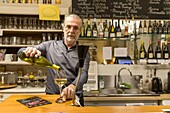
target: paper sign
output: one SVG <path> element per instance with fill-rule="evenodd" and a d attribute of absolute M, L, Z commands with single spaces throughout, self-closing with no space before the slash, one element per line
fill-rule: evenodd
<path fill-rule="evenodd" d="M 3 31 L 4 30 L 0 29 L 0 36 L 3 36 Z"/>
<path fill-rule="evenodd" d="M 39 4 L 39 19 L 42 20 L 54 20 L 59 21 L 60 19 L 60 15 L 59 11 L 58 6 L 50 4 Z"/>
<path fill-rule="evenodd" d="M 117 57 L 127 57 L 127 48 L 114 48 L 114 56 Z"/>
<path fill-rule="evenodd" d="M 103 59 L 107 60 L 111 60 L 112 58 L 112 47 L 103 47 Z"/>

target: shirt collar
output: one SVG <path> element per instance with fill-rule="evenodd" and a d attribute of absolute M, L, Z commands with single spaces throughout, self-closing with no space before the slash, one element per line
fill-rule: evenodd
<path fill-rule="evenodd" d="M 79 42 L 77 41 L 76 40 L 76 45 L 71 47 L 70 50 L 74 49 L 78 46 Z M 68 48 L 64 42 L 64 39 L 62 40 L 63 44 L 68 51 Z"/>

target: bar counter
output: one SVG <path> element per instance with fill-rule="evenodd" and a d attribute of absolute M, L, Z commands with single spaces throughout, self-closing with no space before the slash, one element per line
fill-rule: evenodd
<path fill-rule="evenodd" d="M 52 102 L 52 104 L 30 108 L 27 107 L 16 101 L 16 100 L 21 99 L 28 98 L 34 96 L 36 96 L 34 95 L 11 95 L 10 97 L 5 100 L 1 103 L 0 104 L 0 113 L 108 113 L 123 113 L 121 112 L 130 113 L 141 113 L 146 112 L 155 113 L 167 113 L 162 110 L 163 109 L 170 109 L 170 106 L 89 106 L 81 107 L 71 106 L 71 102 L 73 101 L 68 101 L 62 104 L 55 103 L 55 101 L 58 96 L 59 95 L 36 95 L 37 96 Z"/>

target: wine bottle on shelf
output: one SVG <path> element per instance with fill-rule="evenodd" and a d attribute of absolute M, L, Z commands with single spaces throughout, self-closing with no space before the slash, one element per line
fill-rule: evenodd
<path fill-rule="evenodd" d="M 118 24 L 116 28 L 116 37 L 120 38 L 122 36 L 121 33 L 120 20 L 118 18 Z"/>
<path fill-rule="evenodd" d="M 158 40 L 157 45 L 155 51 L 155 58 L 158 59 L 162 59 L 162 51 L 160 45 L 160 40 Z"/>
<path fill-rule="evenodd" d="M 109 32 L 110 37 L 109 35 L 110 38 L 115 38 L 115 29 L 114 24 L 114 20 L 112 18 L 112 23 L 111 28 Z"/>
<path fill-rule="evenodd" d="M 105 20 L 104 25 L 104 38 L 108 38 L 109 36 L 109 30 L 107 24 L 107 20 Z"/>
<path fill-rule="evenodd" d="M 162 34 L 163 29 L 161 21 L 159 21 L 158 32 L 158 34 Z"/>
<path fill-rule="evenodd" d="M 140 21 L 139 26 L 139 34 L 143 34 L 142 21 Z"/>
<path fill-rule="evenodd" d="M 129 35 L 128 30 L 128 26 L 127 17 L 125 20 L 125 26 L 124 37 L 128 37 Z"/>
<path fill-rule="evenodd" d="M 170 34 L 170 21 L 168 21 L 168 24 L 167 33 Z"/>
<path fill-rule="evenodd" d="M 158 32 L 157 28 L 158 30 L 156 21 L 155 19 L 152 29 L 152 33 L 155 34 L 157 34 L 157 30 Z"/>
<path fill-rule="evenodd" d="M 147 53 L 148 54 L 147 57 L 149 59 L 154 59 L 154 54 L 153 47 L 151 39 L 150 42 Z"/>
<path fill-rule="evenodd" d="M 31 57 L 27 57 L 24 52 L 21 52 L 19 56 L 19 57 L 21 60 L 36 66 L 46 67 L 51 68 L 58 71 L 60 70 L 60 66 L 58 66 L 54 64 L 53 64 L 46 59 L 45 57 L 41 56 L 35 57 L 37 56 Z"/>
<path fill-rule="evenodd" d="M 146 59 L 146 50 L 144 44 L 144 42 L 142 40 L 141 43 L 139 53 L 139 59 Z"/>
<path fill-rule="evenodd" d="M 120 21 L 122 22 L 121 27 L 121 36 L 124 37 L 125 29 L 125 25 L 124 20 Z"/>
<path fill-rule="evenodd" d="M 85 37 L 85 26 L 83 21 L 82 23 L 82 27 L 80 37 Z"/>
<path fill-rule="evenodd" d="M 167 42 L 166 40 L 163 46 L 163 59 L 167 59 L 165 60 L 169 59 L 169 49 L 167 43 Z"/>
<path fill-rule="evenodd" d="M 92 29 L 92 37 L 96 38 L 98 36 L 98 32 L 96 23 L 96 19 L 95 17 L 94 22 Z"/>
<path fill-rule="evenodd" d="M 98 37 L 103 38 L 104 34 L 103 29 L 103 24 L 101 18 L 100 21 L 98 25 Z"/>
<path fill-rule="evenodd" d="M 147 63 L 150 64 L 156 64 L 157 62 L 157 61 L 154 56 L 154 54 L 153 47 L 151 39 L 150 42 L 147 53 Z"/>
<path fill-rule="evenodd" d="M 86 30 L 86 37 L 91 37 L 92 35 L 92 31 L 90 23 L 90 19 L 88 19 L 88 24 Z"/>
<path fill-rule="evenodd" d="M 137 59 L 138 61 L 139 59 L 139 53 L 138 46 L 136 42 L 134 42 L 135 47 L 134 50 L 134 54 L 135 52 L 134 56 L 134 60 L 136 60 L 136 61 L 135 61 L 137 65 Z"/>
<path fill-rule="evenodd" d="M 148 33 L 147 25 L 146 24 L 146 20 L 144 20 L 143 33 L 146 34 Z"/>
<path fill-rule="evenodd" d="M 152 23 L 150 19 L 149 21 L 148 30 L 148 34 L 152 34 Z"/>
<path fill-rule="evenodd" d="M 163 24 L 163 29 L 162 33 L 165 34 L 169 33 L 168 32 L 167 29 L 168 31 L 168 25 L 166 21 L 164 21 Z"/>

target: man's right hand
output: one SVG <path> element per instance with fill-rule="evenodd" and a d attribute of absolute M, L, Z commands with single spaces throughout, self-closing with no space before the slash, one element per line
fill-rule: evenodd
<path fill-rule="evenodd" d="M 64 102 L 65 101 L 68 99 L 72 99 L 75 88 L 75 85 L 71 84 L 69 86 L 64 88 L 61 93 L 61 96 Z"/>
<path fill-rule="evenodd" d="M 40 56 L 41 54 L 41 52 L 35 48 L 33 47 L 27 47 L 23 52 L 25 53 L 27 57 Z"/>

